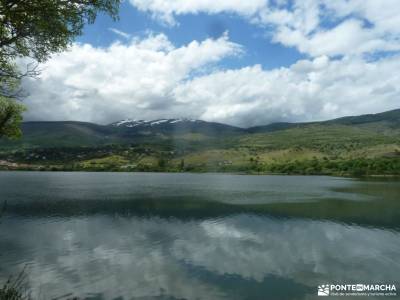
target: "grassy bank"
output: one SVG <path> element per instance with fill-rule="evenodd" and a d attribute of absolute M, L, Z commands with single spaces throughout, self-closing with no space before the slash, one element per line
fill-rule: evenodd
<path fill-rule="evenodd" d="M 247 161 L 242 161 L 234 162 L 223 160 L 207 160 L 194 162 L 183 159 L 169 159 L 153 157 L 146 158 L 137 163 L 118 156 L 114 156 L 86 161 L 80 161 L 63 164 L 20 164 L 16 163 L 4 164 L 0 166 L 0 170 L 55 171 L 78 171 L 111 172 L 181 172 L 204 173 L 210 172 L 225 173 L 260 174 L 312 175 L 353 176 L 400 176 L 400 157 L 392 158 L 373 158 L 341 159 L 317 158 L 315 157 L 310 159 L 282 161 L 270 161 L 266 162 L 256 158 L 252 158 Z"/>

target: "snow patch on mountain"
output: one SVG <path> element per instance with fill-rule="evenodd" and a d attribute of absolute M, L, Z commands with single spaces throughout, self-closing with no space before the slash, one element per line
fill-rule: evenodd
<path fill-rule="evenodd" d="M 176 118 L 178 119 L 160 119 L 148 121 L 142 120 L 127 119 L 123 120 L 110 124 L 111 126 L 120 127 L 126 127 L 131 128 L 139 126 L 145 127 L 149 126 L 150 127 L 167 124 L 188 123 L 199 123 L 204 122 L 204 121 L 192 119 Z"/>
<path fill-rule="evenodd" d="M 161 124 L 169 121 L 166 119 L 160 119 L 162 120 L 152 121 L 150 123 L 151 126 Z"/>

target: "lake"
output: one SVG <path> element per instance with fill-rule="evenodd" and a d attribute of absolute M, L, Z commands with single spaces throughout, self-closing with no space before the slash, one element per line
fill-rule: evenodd
<path fill-rule="evenodd" d="M 67 298 L 73 296 L 88 299 L 317 299 L 317 286 L 323 284 L 353 284 L 363 283 L 396 284 L 400 290 L 400 181 L 379 179 L 365 180 L 316 176 L 263 176 L 208 174 L 106 173 L 0 172 L 0 203 L 7 203 L 0 224 L 0 284 L 25 268 L 27 287 L 32 295 L 41 299 Z"/>

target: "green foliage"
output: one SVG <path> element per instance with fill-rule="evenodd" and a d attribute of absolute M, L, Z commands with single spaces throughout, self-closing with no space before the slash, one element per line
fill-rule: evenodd
<path fill-rule="evenodd" d="M 35 76 L 37 74 L 34 62 L 44 62 L 51 54 L 65 50 L 75 37 L 81 34 L 85 23 L 94 23 L 97 13 L 102 12 L 106 12 L 114 18 L 116 18 L 120 0 L 26 0 L 22 1 L 10 0 L 0 0 L 0 72 L 1 94 L 6 96 L 10 96 L 13 90 L 12 85 L 8 84 L 7 81 L 18 80 L 25 76 Z M 15 66 L 15 60 L 20 57 L 30 57 L 32 62 L 27 65 L 26 70 L 21 70 Z"/>
<path fill-rule="evenodd" d="M 165 156 L 162 156 L 158 158 L 157 164 L 160 170 L 164 170 L 167 164 L 167 162 L 165 158 L 163 157 Z"/>
<path fill-rule="evenodd" d="M 266 133 L 240 133 L 214 136 L 213 130 L 202 131 L 203 139 L 188 139 L 187 132 L 163 131 L 163 135 L 156 132 L 146 135 L 113 126 L 105 126 L 81 122 L 32 122 L 23 124 L 24 137 L 17 141 L 0 140 L 0 168 L 7 169 L 112 171 L 209 172 L 239 172 L 256 174 L 321 174 L 347 176 L 400 175 L 400 128 L 390 120 L 400 117 L 400 111 L 393 111 L 388 122 L 350 125 L 316 124 Z"/>
<path fill-rule="evenodd" d="M 179 170 L 182 171 L 185 169 L 185 160 L 183 159 L 181 159 L 179 165 Z"/>
<path fill-rule="evenodd" d="M 22 121 L 22 113 L 25 109 L 23 105 L 19 103 L 17 99 L 20 92 L 18 89 L 20 84 L 20 78 L 9 74 L 18 73 L 18 69 L 14 63 L 5 61 L 3 56 L 0 54 L 0 138 L 3 136 L 11 138 L 15 138 L 21 136 L 20 125 Z"/>
<path fill-rule="evenodd" d="M 38 63 L 45 61 L 51 54 L 65 50 L 75 37 L 81 34 L 85 23 L 94 23 L 98 12 L 104 12 L 116 19 L 120 0 L 26 0 L 22 1 L 12 0 L 0 0 L 0 94 L 3 98 L 0 103 L 0 137 L 3 135 L 16 137 L 20 133 L 17 127 L 20 121 L 22 107 L 12 100 L 18 99 L 23 95 L 19 89 L 20 80 L 25 76 L 35 76 L 39 73 L 35 70 Z M 26 58 L 30 58 L 25 70 L 17 67 L 15 62 L 19 58 Z"/>
<path fill-rule="evenodd" d="M 373 158 L 342 159 L 333 161 L 327 160 L 319 160 L 315 159 L 311 160 L 287 162 L 282 162 L 272 163 L 266 166 L 265 170 L 266 172 L 290 174 L 317 175 L 323 174 L 330 175 L 343 175 L 359 177 L 369 175 L 400 175 L 400 158 L 387 158 L 384 157 L 380 158 Z"/>
<path fill-rule="evenodd" d="M 6 137 L 15 138 L 21 136 L 20 124 L 22 120 L 22 112 L 26 109 L 23 105 L 17 102 L 16 100 L 2 96 L 0 96 L 0 137 L 4 136 Z"/>
<path fill-rule="evenodd" d="M 31 57 L 40 62 L 45 60 L 53 53 L 63 51 L 72 41 L 77 36 L 81 34 L 85 23 L 94 23 L 97 13 L 102 12 L 106 12 L 114 18 L 116 18 L 120 0 L 26 0 L 22 1 L 10 0 L 1 0 L 0 5 L 1 24 L 0 29 L 0 41 L 1 57 L 4 62 L 12 62 L 14 57 Z"/>

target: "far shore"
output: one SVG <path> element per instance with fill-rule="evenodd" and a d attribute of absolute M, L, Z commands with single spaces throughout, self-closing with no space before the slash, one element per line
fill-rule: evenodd
<path fill-rule="evenodd" d="M 50 172 L 55 173 L 59 172 L 61 173 L 65 172 L 68 173 L 72 172 L 81 173 L 128 173 L 135 174 L 133 173 L 142 174 L 148 173 L 163 174 L 212 174 L 216 175 L 220 174 L 233 175 L 260 176 L 322 176 L 337 177 L 357 179 L 367 178 L 374 179 L 372 178 L 381 179 L 387 178 L 396 179 L 400 179 L 400 175 L 394 174 L 365 174 L 357 176 L 350 173 L 311 173 L 307 174 L 303 173 L 281 173 L 275 172 L 233 171 L 226 171 L 216 170 L 202 171 L 204 170 L 196 171 L 158 170 L 147 170 L 143 171 L 139 170 L 133 170 L 129 171 L 125 170 L 96 170 L 78 169 L 80 170 L 72 169 L 60 169 L 52 167 L 51 168 L 40 166 L 41 167 L 33 166 L 19 166 L 17 167 L 13 166 L 4 168 L 4 165 L 0 165 L 0 172 Z"/>

